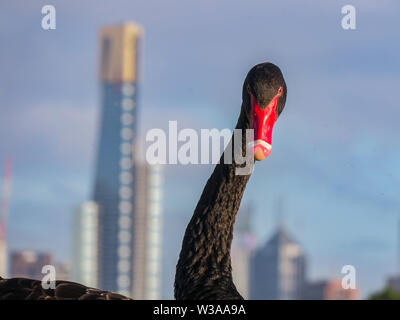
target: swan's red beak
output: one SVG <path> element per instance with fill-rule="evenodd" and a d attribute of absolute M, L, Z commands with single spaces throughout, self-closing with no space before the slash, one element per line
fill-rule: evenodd
<path fill-rule="evenodd" d="M 254 130 L 254 141 L 249 144 L 249 146 L 253 151 L 255 160 L 259 161 L 263 160 L 270 155 L 272 147 L 272 135 L 273 127 L 277 119 L 277 115 L 276 110 L 278 99 L 280 93 L 278 93 L 270 102 L 265 108 L 261 109 L 259 105 L 254 96 L 250 93 L 251 99 L 251 107 L 250 124 L 250 128 Z"/>

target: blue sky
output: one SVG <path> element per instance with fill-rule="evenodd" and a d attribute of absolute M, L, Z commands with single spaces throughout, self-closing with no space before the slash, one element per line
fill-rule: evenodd
<path fill-rule="evenodd" d="M 146 130 L 154 127 L 167 128 L 169 120 L 178 120 L 178 128 L 234 128 L 241 104 L 241 87 L 247 71 L 256 63 L 270 60 L 282 68 L 288 87 L 287 105 L 274 130 L 272 155 L 257 166 L 244 195 L 243 203 L 251 203 L 254 209 L 254 226 L 259 244 L 268 238 L 276 225 L 276 202 L 282 199 L 286 227 L 304 246 L 309 257 L 310 279 L 339 276 L 342 265 L 351 264 L 357 268 L 358 283 L 364 295 L 382 287 L 387 276 L 395 272 L 397 260 L 396 229 L 400 208 L 398 197 L 400 176 L 399 96 L 396 92 L 400 83 L 399 3 L 395 1 L 246 1 L 93 1 L 42 1 L 2 0 L 0 8 L 0 165 L 4 163 L 6 154 L 12 157 L 14 165 L 9 232 L 10 247 L 50 250 L 62 261 L 69 258 L 70 222 L 73 209 L 91 196 L 97 140 L 100 99 L 100 87 L 97 77 L 98 55 L 97 31 L 101 25 L 129 20 L 141 23 L 145 30 L 142 63 L 140 101 L 140 127 L 142 146 Z M 165 224 L 164 277 L 164 297 L 171 297 L 174 268 L 183 232 L 212 168 L 207 165 L 165 167 Z M 57 29 L 49 32 L 41 29 L 41 6 L 53 4 L 57 11 Z M 357 12 L 357 30 L 346 31 L 341 28 L 341 7 L 347 4 L 355 5 Z"/>

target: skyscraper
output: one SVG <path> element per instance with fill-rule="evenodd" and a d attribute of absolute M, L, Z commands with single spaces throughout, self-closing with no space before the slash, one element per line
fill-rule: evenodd
<path fill-rule="evenodd" d="M 133 242 L 133 198 L 135 183 L 135 172 L 133 163 L 136 129 L 136 113 L 138 49 L 142 31 L 138 25 L 130 23 L 120 25 L 110 26 L 102 28 L 100 34 L 101 47 L 100 70 L 102 94 L 102 111 L 101 128 L 93 199 L 99 206 L 99 261 L 98 265 L 99 277 L 99 288 L 114 291 L 129 295 L 132 284 Z"/>
<path fill-rule="evenodd" d="M 135 163 L 136 181 L 134 209 L 133 268 L 133 274 L 132 297 L 135 299 L 160 299 L 161 291 L 161 241 L 162 219 L 162 179 L 161 166 Z"/>
<path fill-rule="evenodd" d="M 257 250 L 252 260 L 251 281 L 251 288 L 250 299 L 282 300 L 295 299 L 299 298 L 300 290 L 305 282 L 306 260 L 302 247 L 288 236 L 286 231 L 281 226 L 268 242 L 262 247 Z"/>
<path fill-rule="evenodd" d="M 98 205 L 93 201 L 88 201 L 79 206 L 74 215 L 73 232 L 73 254 L 72 273 L 71 278 L 72 280 L 90 287 L 98 287 L 98 213 L 99 215 Z"/>
<path fill-rule="evenodd" d="M 7 272 L 7 266 L 8 262 L 7 255 L 7 246 L 5 232 L 5 227 L 3 223 L 1 221 L 0 224 L 0 276 L 5 277 L 8 275 Z"/>
<path fill-rule="evenodd" d="M 8 209 L 9 200 L 11 189 L 11 160 L 7 158 L 5 163 L 3 180 L 1 186 L 2 186 L 1 191 L 0 217 L 0 276 L 4 277 L 8 276 L 8 260 L 7 237 L 7 231 Z"/>
<path fill-rule="evenodd" d="M 249 206 L 245 206 L 238 214 L 235 225 L 234 234 L 231 251 L 231 259 L 233 280 L 237 289 L 242 296 L 247 300 L 249 296 L 250 276 L 250 262 L 251 256 L 256 245 L 255 237 L 252 231 L 251 224 L 251 209 Z"/>

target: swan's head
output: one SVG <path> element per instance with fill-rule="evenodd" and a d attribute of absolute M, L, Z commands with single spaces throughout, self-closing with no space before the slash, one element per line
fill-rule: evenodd
<path fill-rule="evenodd" d="M 243 99 L 249 121 L 250 129 L 254 129 L 254 141 L 250 142 L 249 146 L 254 153 L 254 159 L 260 161 L 269 156 L 272 146 L 272 132 L 274 124 L 281 113 L 284 107 L 286 101 L 287 89 L 281 70 L 275 65 L 271 63 L 263 63 L 255 66 L 250 70 L 245 80 L 243 88 Z"/>

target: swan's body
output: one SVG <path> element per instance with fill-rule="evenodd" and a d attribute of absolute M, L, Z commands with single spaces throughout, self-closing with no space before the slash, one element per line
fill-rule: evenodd
<path fill-rule="evenodd" d="M 87 287 L 78 283 L 66 281 L 56 281 L 56 285 L 55 289 L 44 289 L 41 282 L 42 281 L 22 278 L 2 279 L 0 276 L 0 300 L 129 300 L 129 298 L 116 293 L 109 292 Z"/>
<path fill-rule="evenodd" d="M 175 299 L 242 299 L 233 282 L 232 277 L 230 250 L 233 234 L 233 227 L 243 194 L 250 175 L 238 175 L 236 171 L 238 167 L 234 159 L 232 164 L 224 164 L 224 154 L 206 185 L 191 220 L 187 226 L 176 271 L 175 286 Z M 254 129 L 254 141 L 251 141 L 255 160 L 262 160 L 268 156 L 271 150 L 272 128 L 277 118 L 283 109 L 286 98 L 286 86 L 281 71 L 275 65 L 268 63 L 263 63 L 252 68 L 246 78 L 243 88 L 243 102 L 236 129 Z M 25 299 L 29 300 L 52 299 L 76 299 L 123 300 L 128 298 L 118 294 L 87 287 L 81 284 L 65 281 L 56 281 L 56 289 L 43 289 L 40 281 L 20 278 L 4 279 L 0 278 L 0 299 Z M 245 131 L 243 131 L 242 140 L 242 155 L 247 151 L 247 145 Z M 233 137 L 231 143 L 235 142 Z"/>

